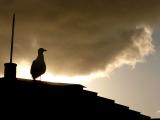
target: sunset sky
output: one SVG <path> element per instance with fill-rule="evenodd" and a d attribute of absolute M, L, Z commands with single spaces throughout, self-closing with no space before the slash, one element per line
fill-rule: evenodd
<path fill-rule="evenodd" d="M 132 109 L 152 117 L 160 117 L 160 79 L 159 81 L 160 73 L 160 9 L 160 0 L 0 0 L 0 74 L 3 76 L 4 63 L 9 62 L 9 56 L 12 20 L 12 14 L 16 12 L 15 35 L 14 51 L 13 58 L 13 62 L 17 63 L 17 77 L 26 78 L 31 78 L 30 71 L 31 62 L 36 58 L 38 48 L 42 47 L 48 50 L 44 55 L 47 68 L 46 72 L 41 79 L 45 81 L 60 82 L 79 83 L 85 85 L 87 90 L 91 90 L 96 92 L 101 96 L 115 100 L 116 103 L 122 104 L 128 106 Z"/>

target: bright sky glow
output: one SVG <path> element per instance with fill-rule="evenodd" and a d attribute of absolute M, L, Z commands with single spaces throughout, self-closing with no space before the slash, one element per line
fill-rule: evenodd
<path fill-rule="evenodd" d="M 53 72 L 53 74 L 48 70 L 40 77 L 36 79 L 39 80 L 40 80 L 52 82 L 56 82 L 71 83 L 81 83 L 85 82 L 85 83 L 90 81 L 91 80 L 96 78 L 109 77 L 106 73 L 101 71 L 94 73 L 84 76 L 72 76 L 72 77 L 64 75 L 55 75 Z M 31 67 L 30 63 L 26 62 L 28 61 L 23 60 L 18 64 L 17 69 L 17 78 L 21 78 L 32 79 L 30 72 L 30 65 Z"/>

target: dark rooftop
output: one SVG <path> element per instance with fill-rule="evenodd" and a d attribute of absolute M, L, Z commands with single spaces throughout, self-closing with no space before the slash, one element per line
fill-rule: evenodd
<path fill-rule="evenodd" d="M 35 81 L 28 79 L 16 78 L 16 64 L 12 63 L 5 64 L 5 69 L 4 78 L 0 78 L 0 109 L 2 110 L 1 115 L 5 114 L 7 113 L 9 117 L 14 112 L 16 112 L 16 117 L 23 114 L 22 118 L 30 116 L 29 120 L 33 118 L 33 116 L 38 117 L 46 117 L 62 119 L 72 119 L 70 118 L 79 119 L 85 119 L 83 118 L 95 119 L 118 120 L 116 119 L 125 120 L 152 120 L 149 116 L 144 115 L 137 111 L 131 109 L 127 106 L 122 105 L 117 103 L 113 100 L 105 98 L 100 96 L 95 92 L 87 90 L 84 90 L 85 86 L 78 84 L 60 83 L 56 83 L 46 82 L 34 80 Z"/>

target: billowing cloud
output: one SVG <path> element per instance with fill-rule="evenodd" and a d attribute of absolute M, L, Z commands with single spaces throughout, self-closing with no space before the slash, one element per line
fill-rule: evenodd
<path fill-rule="evenodd" d="M 109 64 L 106 68 L 109 71 L 111 71 L 118 67 L 120 67 L 125 64 L 132 65 L 134 66 L 137 62 L 143 62 L 143 58 L 147 55 L 152 53 L 154 51 L 154 47 L 152 43 L 152 32 L 151 28 L 150 28 L 146 26 L 137 26 L 136 29 L 130 31 L 126 31 L 125 35 L 123 33 L 123 36 L 126 36 L 127 35 L 128 40 L 132 41 L 131 42 L 128 47 L 125 48 L 119 52 L 119 55 L 116 55 L 114 58 L 113 62 Z"/>
<path fill-rule="evenodd" d="M 0 54 L 4 57 L 0 57 L 1 66 L 7 61 L 9 53 L 9 48 L 11 20 L 11 14 L 14 10 L 16 13 L 16 23 L 15 42 L 14 61 L 19 64 L 21 60 L 25 60 L 31 63 L 36 56 L 38 47 L 43 47 L 48 50 L 45 56 L 47 67 L 52 73 L 70 75 L 85 75 L 99 71 L 111 71 L 125 64 L 132 65 L 142 61 L 146 55 L 148 55 L 154 51 L 154 46 L 152 43 L 152 33 L 154 29 L 158 24 L 159 19 L 160 1 L 156 0 L 86 0 L 44 0 L 34 0 L 36 1 L 29 0 L 25 1 L 17 0 L 1 0 L 0 9 L 0 43 L 1 41 Z"/>

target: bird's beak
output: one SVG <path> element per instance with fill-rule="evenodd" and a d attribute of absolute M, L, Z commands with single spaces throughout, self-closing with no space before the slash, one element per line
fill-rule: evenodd
<path fill-rule="evenodd" d="M 47 51 L 45 48 L 44 51 Z"/>

